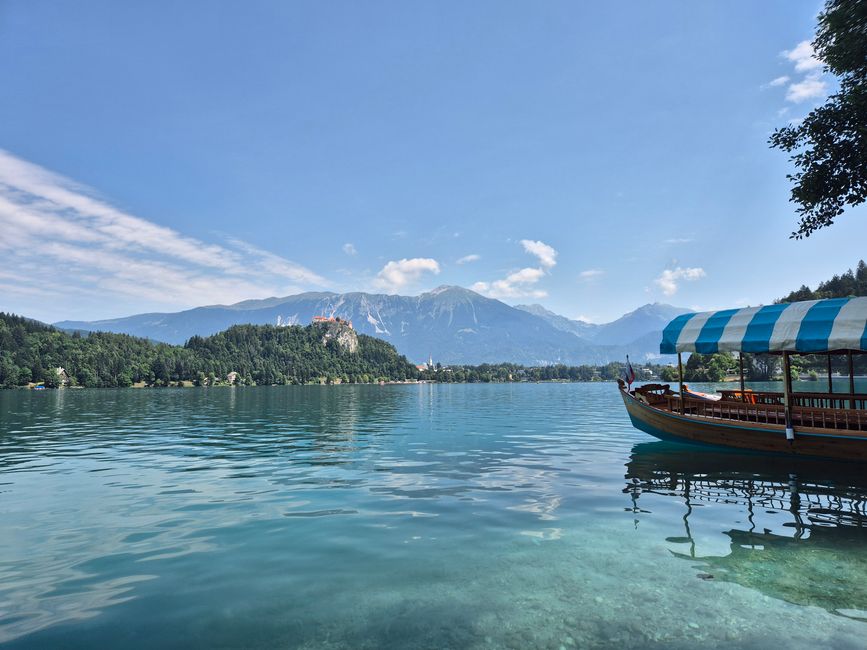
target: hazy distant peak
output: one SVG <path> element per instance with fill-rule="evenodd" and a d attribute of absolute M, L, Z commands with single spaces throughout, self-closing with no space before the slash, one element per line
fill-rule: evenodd
<path fill-rule="evenodd" d="M 220 308 L 234 310 L 246 310 L 265 309 L 293 301 L 308 299 L 320 299 L 332 297 L 339 295 L 332 292 L 305 292 L 303 293 L 280 297 L 272 297 L 261 299 L 251 299 L 228 305 L 211 305 L 210 308 Z"/>
<path fill-rule="evenodd" d="M 555 316 L 559 316 L 559 315 L 538 304 L 517 304 L 514 308 L 522 310 L 535 315 Z"/>
<path fill-rule="evenodd" d="M 439 295 L 445 293 L 456 293 L 472 295 L 480 295 L 471 290 L 455 285 L 441 285 L 421 295 Z"/>
<path fill-rule="evenodd" d="M 671 305 L 666 303 L 655 302 L 645 304 L 626 314 L 621 318 L 629 316 L 633 314 L 653 314 L 664 315 L 672 313 L 676 315 L 692 311 L 688 309 Z"/>

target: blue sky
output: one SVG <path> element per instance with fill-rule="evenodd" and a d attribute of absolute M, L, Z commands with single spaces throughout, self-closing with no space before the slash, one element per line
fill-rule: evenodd
<path fill-rule="evenodd" d="M 460 284 L 514 304 L 534 301 L 567 316 L 604 322 L 649 301 L 706 309 L 765 303 L 805 283 L 812 285 L 867 258 L 865 209 L 854 210 L 803 242 L 787 239 L 797 220 L 789 196 L 787 157 L 765 144 L 772 129 L 804 115 L 834 87 L 809 54 L 819 2 L 693 2 L 561 3 L 75 2 L 8 0 L 0 5 L 0 255 L 0 309 L 47 320 L 101 318 L 315 290 L 362 290 L 415 294 L 442 284 Z"/>

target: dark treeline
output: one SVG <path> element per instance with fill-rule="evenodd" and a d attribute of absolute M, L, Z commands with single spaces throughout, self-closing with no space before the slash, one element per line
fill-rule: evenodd
<path fill-rule="evenodd" d="M 716 382 L 723 381 L 726 377 L 739 376 L 739 361 L 736 355 L 727 352 L 712 354 L 690 354 L 684 365 L 684 380 L 692 382 Z M 778 374 L 780 367 L 779 358 L 773 355 L 759 354 L 744 354 L 744 376 L 747 381 L 770 381 Z M 662 380 L 670 382 L 678 380 L 678 372 L 676 367 L 664 367 L 659 375 Z"/>
<path fill-rule="evenodd" d="M 36 383 L 46 386 L 127 387 L 137 384 L 166 387 L 188 381 L 199 386 L 231 383 L 258 384 L 354 383 L 415 380 L 444 382 L 573 381 L 613 380 L 622 375 L 623 364 L 615 362 L 600 366 L 575 366 L 557 365 L 529 368 L 514 364 L 488 364 L 419 370 L 385 341 L 356 333 L 358 346 L 353 352 L 333 339 L 324 344 L 323 335 L 330 325 L 315 325 L 286 327 L 239 325 L 209 337 L 194 336 L 183 346 L 173 346 L 123 334 L 103 333 L 80 334 L 64 332 L 45 324 L 18 316 L 0 313 L 0 387 L 9 388 Z M 658 376 L 662 366 L 635 367 L 643 377 L 649 368 Z"/>
<path fill-rule="evenodd" d="M 352 353 L 333 339 L 323 345 L 323 331 L 329 326 L 315 325 L 279 327 L 269 326 L 240 325 L 206 338 L 193 336 L 184 347 L 208 369 L 218 377 L 233 371 L 257 384 L 292 384 L 318 382 L 323 379 L 329 382 L 367 383 L 382 380 L 402 381 L 416 378 L 417 369 L 388 342 L 366 335 L 357 335 L 358 349 Z"/>
<path fill-rule="evenodd" d="M 720 382 L 726 377 L 735 377 L 739 375 L 739 362 L 737 356 L 731 353 L 701 354 L 692 353 L 684 364 L 684 380 L 694 382 Z M 781 378 L 782 372 L 780 355 L 756 354 L 744 354 L 744 376 L 747 381 L 768 381 Z M 827 355 L 811 354 L 809 355 L 794 355 L 789 358 L 793 379 L 802 376 L 809 380 L 827 380 Z M 848 358 L 844 355 L 831 355 L 831 369 L 834 374 L 840 376 L 848 376 Z M 855 375 L 860 376 L 867 374 L 867 355 L 855 355 L 853 361 L 853 370 Z M 663 367 L 659 377 L 666 382 L 678 381 L 677 367 Z"/>
<path fill-rule="evenodd" d="M 13 387 L 35 382 L 52 388 L 61 384 L 89 387 L 127 387 L 139 382 L 157 387 L 187 381 L 198 385 L 226 383 L 231 372 L 233 383 L 283 384 L 325 381 L 369 382 L 383 380 L 403 380 L 416 377 L 418 371 L 387 342 L 358 334 L 358 349 L 353 353 L 333 340 L 323 343 L 323 326 L 311 325 L 306 327 L 236 326 L 210 337 L 194 337 L 184 346 L 172 346 L 126 335 L 109 333 L 70 334 L 44 324 L 17 316 L 0 314 L 0 386 Z M 58 374 L 58 368 L 63 368 L 66 374 Z"/>
<path fill-rule="evenodd" d="M 805 285 L 774 302 L 781 303 L 820 299 L 867 296 L 867 265 L 862 259 L 857 265 L 855 270 L 850 269 L 841 275 L 836 275 L 829 280 L 820 283 L 815 291 Z"/>
<path fill-rule="evenodd" d="M 579 366 L 553 365 L 538 367 L 525 367 L 520 365 L 507 363 L 495 364 L 483 364 L 475 366 L 461 365 L 444 368 L 440 366 L 434 369 L 423 370 L 419 374 L 419 379 L 444 383 L 480 382 L 561 381 L 612 381 L 623 375 L 624 363 L 612 362 L 602 366 L 583 365 Z M 657 377 L 661 366 L 640 366 L 636 365 L 636 371 L 643 373 L 649 368 Z"/>
<path fill-rule="evenodd" d="M 690 354 L 684 365 L 684 380 L 696 382 L 717 382 L 722 381 L 727 377 L 740 376 L 739 361 L 737 355 L 726 352 L 711 354 Z M 765 354 L 744 354 L 744 376 L 747 381 L 769 381 L 775 378 L 780 371 L 780 361 L 778 356 Z M 667 367 L 662 369 L 660 376 L 664 381 L 677 381 L 678 377 L 677 367 Z M 793 371 L 800 371 L 800 367 L 792 357 L 792 364 Z"/>

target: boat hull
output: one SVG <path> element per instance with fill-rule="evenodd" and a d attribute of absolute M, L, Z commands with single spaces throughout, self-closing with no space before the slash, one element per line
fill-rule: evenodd
<path fill-rule="evenodd" d="M 793 455 L 860 461 L 867 461 L 867 436 L 853 432 L 838 432 L 816 429 L 796 429 L 794 440 L 790 442 L 786 438 L 784 427 L 692 416 L 684 416 L 642 403 L 627 391 L 622 389 L 621 394 L 633 426 L 638 429 L 663 440 Z"/>

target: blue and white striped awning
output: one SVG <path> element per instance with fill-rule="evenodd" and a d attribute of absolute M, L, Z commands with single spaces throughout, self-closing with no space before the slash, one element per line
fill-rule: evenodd
<path fill-rule="evenodd" d="M 807 353 L 850 350 L 867 351 L 867 297 L 807 301 L 710 312 L 684 314 L 677 317 L 665 327 L 659 353 L 695 352 L 704 354 L 728 351 L 740 351 L 749 353 L 786 352 Z"/>

